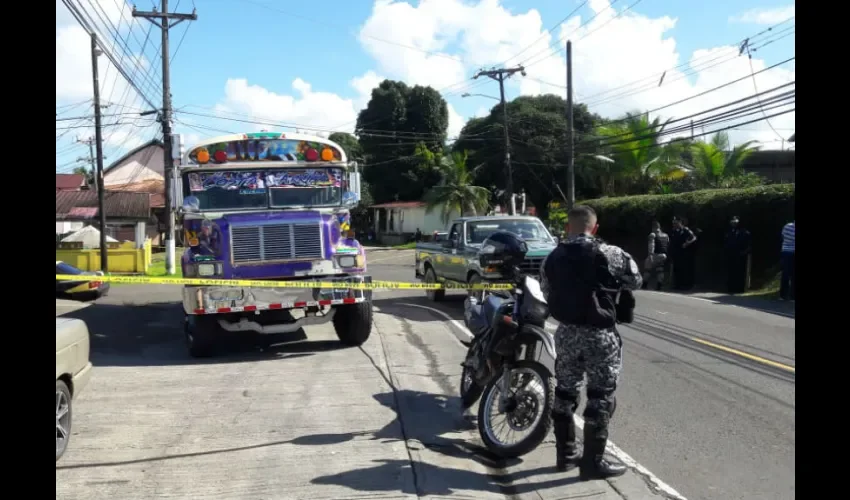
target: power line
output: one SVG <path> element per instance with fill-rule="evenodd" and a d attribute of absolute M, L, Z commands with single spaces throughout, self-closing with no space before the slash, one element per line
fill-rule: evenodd
<path fill-rule="evenodd" d="M 539 41 L 559 27 L 589 2 L 588 0 L 584 0 L 581 4 L 550 28 L 542 34 L 533 42 L 524 48 L 517 54 L 502 62 L 499 66 L 505 66 L 510 61 L 518 57 Z M 617 0 L 613 0 L 612 4 L 616 2 Z"/>

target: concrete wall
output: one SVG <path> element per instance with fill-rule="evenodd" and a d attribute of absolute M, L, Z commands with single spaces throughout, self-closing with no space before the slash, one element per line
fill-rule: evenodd
<path fill-rule="evenodd" d="M 151 262 L 151 243 L 148 239 L 142 248 L 137 249 L 132 241 L 121 245 L 116 249 L 108 249 L 108 273 L 132 273 L 145 274 Z M 56 249 L 56 260 L 65 262 L 84 271 L 95 271 L 100 270 L 100 249 Z"/>

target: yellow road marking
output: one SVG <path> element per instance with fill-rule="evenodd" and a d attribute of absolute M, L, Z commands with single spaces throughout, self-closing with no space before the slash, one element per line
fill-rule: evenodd
<path fill-rule="evenodd" d="M 795 368 L 791 366 L 787 365 L 767 359 L 748 353 L 742 351 L 694 337 L 688 337 L 693 341 L 743 358 L 790 372 L 795 374 Z"/>

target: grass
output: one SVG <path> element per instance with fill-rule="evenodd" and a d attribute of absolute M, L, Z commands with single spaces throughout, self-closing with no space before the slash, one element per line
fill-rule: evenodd
<path fill-rule="evenodd" d="M 167 276 L 165 262 L 165 253 L 153 255 L 151 263 L 146 274 L 147 276 L 156 277 L 162 277 Z M 183 277 L 180 259 L 176 257 L 175 262 L 175 273 L 172 277 L 178 278 Z"/>
<path fill-rule="evenodd" d="M 415 249 L 416 246 L 416 242 L 410 242 L 404 244 L 392 246 L 391 248 L 396 249 Z"/>
<path fill-rule="evenodd" d="M 781 277 L 781 273 L 778 273 L 761 288 L 750 290 L 740 296 L 768 299 L 779 299 L 779 292 Z"/>

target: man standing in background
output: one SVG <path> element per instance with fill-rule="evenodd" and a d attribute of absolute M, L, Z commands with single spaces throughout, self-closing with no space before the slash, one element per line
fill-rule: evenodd
<path fill-rule="evenodd" d="M 747 272 L 748 262 L 751 251 L 751 236 L 749 231 L 740 227 L 738 216 L 733 216 L 730 221 L 730 229 L 727 231 L 724 242 L 724 249 L 726 254 L 727 282 L 728 294 L 739 294 L 745 292 L 747 281 Z"/>
<path fill-rule="evenodd" d="M 655 289 L 661 291 L 665 277 L 665 270 L 668 266 L 668 255 L 670 241 L 670 237 L 662 229 L 659 221 L 652 221 L 652 231 L 649 236 L 648 241 L 648 254 L 644 264 L 644 278 L 643 289 L 647 289 L 652 278 L 656 279 Z"/>
<path fill-rule="evenodd" d="M 780 258 L 781 266 L 782 270 L 781 274 L 780 293 L 780 300 L 795 300 L 795 220 L 784 226 L 782 230 L 782 244 Z"/>
<path fill-rule="evenodd" d="M 673 220 L 673 230 L 670 239 L 671 251 L 671 255 L 673 259 L 673 274 L 674 288 L 682 291 L 691 289 L 694 285 L 695 265 L 694 254 L 690 248 L 697 240 L 696 236 L 685 224 L 681 218 L 675 217 Z"/>

